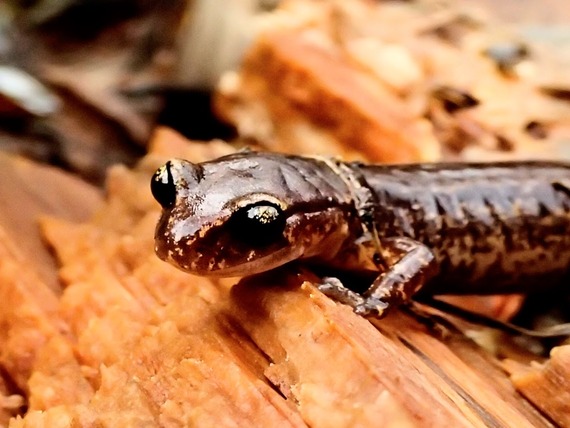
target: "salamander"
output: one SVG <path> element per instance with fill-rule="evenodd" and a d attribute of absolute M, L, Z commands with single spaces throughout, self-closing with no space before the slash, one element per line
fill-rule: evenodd
<path fill-rule="evenodd" d="M 334 279 L 324 281 L 319 287 L 324 293 L 350 306 L 360 315 L 381 317 L 392 307 L 408 301 L 418 292 L 431 294 L 499 294 L 542 290 L 563 280 L 570 270 L 570 164 L 555 162 L 449 163 L 393 165 L 368 165 L 356 162 L 346 163 L 332 158 L 306 157 L 260 152 L 242 152 L 197 164 L 179 159 L 171 160 L 157 170 L 151 181 L 151 191 L 163 209 L 155 232 L 155 250 L 159 257 L 188 272 L 211 276 L 245 276 L 267 271 L 297 260 L 341 272 L 351 272 L 370 279 L 364 288 L 358 289 Z"/>

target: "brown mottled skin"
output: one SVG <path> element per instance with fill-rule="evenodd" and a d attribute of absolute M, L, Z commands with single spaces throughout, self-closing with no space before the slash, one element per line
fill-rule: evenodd
<path fill-rule="evenodd" d="M 365 292 L 357 293 L 333 278 L 319 286 L 323 292 L 353 307 L 358 314 L 380 316 L 390 307 L 409 300 L 426 282 L 425 291 L 436 294 L 489 294 L 528 291 L 534 287 L 546 287 L 566 276 L 570 263 L 570 164 L 550 162 L 532 162 L 473 164 L 426 164 L 371 166 L 326 159 L 246 152 L 232 155 L 197 165 L 181 160 L 171 160 L 154 175 L 151 187 L 164 209 L 155 234 L 157 256 L 187 271 L 203 275 L 236 276 L 259 273 L 298 259 L 340 270 L 376 272 L 376 278 Z"/>

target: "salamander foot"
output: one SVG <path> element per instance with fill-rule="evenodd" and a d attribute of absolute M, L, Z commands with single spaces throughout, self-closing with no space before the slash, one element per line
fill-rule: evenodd
<path fill-rule="evenodd" d="M 360 294 L 344 286 L 338 278 L 332 277 L 323 277 L 323 283 L 318 285 L 318 289 L 324 294 L 333 299 L 341 303 L 351 306 L 356 314 L 363 316 L 382 317 L 389 305 L 376 298 L 365 298 Z"/>
<path fill-rule="evenodd" d="M 324 277 L 322 279 L 323 283 L 319 284 L 317 287 L 323 294 L 341 303 L 346 304 L 354 308 L 364 303 L 365 299 L 358 293 L 344 286 L 344 285 L 338 278 L 332 277 Z"/>

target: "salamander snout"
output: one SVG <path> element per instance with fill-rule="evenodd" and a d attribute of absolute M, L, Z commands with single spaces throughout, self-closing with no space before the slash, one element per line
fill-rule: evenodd
<path fill-rule="evenodd" d="M 153 197 L 157 200 L 163 208 L 171 208 L 174 204 L 176 200 L 176 184 L 172 175 L 172 162 L 169 161 L 159 168 L 154 174 L 151 180 L 150 186 Z"/>
<path fill-rule="evenodd" d="M 152 195 L 160 204 L 165 210 L 173 207 L 176 201 L 177 196 L 177 192 L 183 188 L 187 188 L 195 186 L 202 178 L 203 172 L 201 166 L 181 159 L 172 159 L 167 162 L 156 171 L 153 176 L 150 184 Z"/>

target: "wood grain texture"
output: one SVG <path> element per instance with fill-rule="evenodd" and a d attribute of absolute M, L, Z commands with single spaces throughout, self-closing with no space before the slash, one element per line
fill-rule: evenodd
<path fill-rule="evenodd" d="M 62 295 L 56 295 L 44 284 L 40 294 L 30 295 L 28 290 L 43 283 L 30 276 L 16 296 L 6 295 L 14 311 L 0 310 L 13 340 L 0 335 L 3 347 L 2 367 L 18 384 L 30 407 L 26 414 L 9 422 L 11 427 L 63 426 L 264 426 L 327 427 L 358 426 L 421 427 L 436 426 L 547 427 L 552 425 L 515 390 L 496 360 L 458 333 L 442 339 L 409 316 L 397 311 L 384 320 L 371 322 L 353 314 L 351 310 L 326 298 L 312 285 L 317 279 L 308 272 L 285 269 L 243 280 L 216 281 L 185 274 L 159 260 L 153 253 L 153 230 L 160 209 L 150 195 L 148 181 L 155 168 L 167 158 L 177 156 L 200 160 L 228 152 L 228 147 L 220 143 L 209 146 L 190 144 L 172 132 L 161 130 L 152 144 L 153 151 L 132 170 L 117 166 L 108 173 L 106 200 L 102 209 L 88 221 L 80 223 L 50 217 L 41 223 L 45 238 L 54 249 L 60 264 Z M 24 258 L 12 257 L 10 262 L 23 269 Z M 9 272 L 4 281 L 28 277 Z M 31 342 L 30 358 L 22 358 L 21 353 Z M 38 341 L 25 340 L 27 332 L 35 332 Z M 27 313 L 36 322 L 21 321 Z"/>
<path fill-rule="evenodd" d="M 499 374 L 489 358 L 470 341 L 453 336 L 444 341 L 439 340 L 413 319 L 400 313 L 396 313 L 381 321 L 370 322 L 353 314 L 349 308 L 336 304 L 322 295 L 308 282 L 303 283 L 301 278 L 290 275 L 261 277 L 246 281 L 232 288 L 234 308 L 241 322 L 257 344 L 273 360 L 270 379 L 288 391 L 309 423 L 325 426 L 369 426 L 376 421 L 381 426 L 390 425 L 394 406 L 383 401 L 381 397 L 389 396 L 401 408 L 396 412 L 400 417 L 407 416 L 415 426 L 435 426 L 448 423 L 454 426 L 547 426 L 544 420 L 529 406 L 523 402 L 503 374 Z M 477 365 L 470 365 L 460 357 L 466 353 L 478 355 Z M 361 413 L 352 411 L 354 407 L 364 409 Z M 391 415 L 380 422 L 379 415 Z"/>

